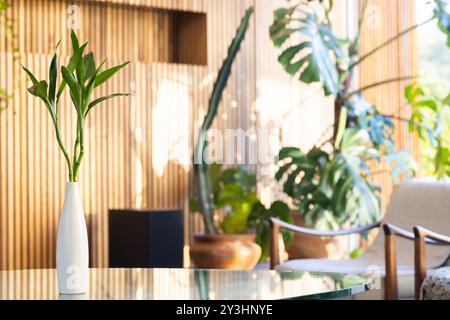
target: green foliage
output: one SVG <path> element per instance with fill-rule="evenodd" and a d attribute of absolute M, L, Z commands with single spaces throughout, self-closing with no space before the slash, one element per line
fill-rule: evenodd
<path fill-rule="evenodd" d="M 206 232 L 210 234 L 215 234 L 219 232 L 214 224 L 214 195 L 212 189 L 212 185 L 211 178 L 208 171 L 208 166 L 203 158 L 207 145 L 207 140 L 206 138 L 208 129 L 210 128 L 215 117 L 224 91 L 231 73 L 232 65 L 243 41 L 249 26 L 251 16 L 253 12 L 253 7 L 249 7 L 244 16 L 233 40 L 228 50 L 228 54 L 219 72 L 209 101 L 209 105 L 194 152 L 194 173 L 196 180 L 196 188 L 198 200 L 198 208 L 203 216 Z"/>
<path fill-rule="evenodd" d="M 4 1 L 0 1 L 0 27 L 5 27 L 6 30 L 9 35 L 13 34 L 13 32 L 8 24 L 9 20 L 5 14 L 6 10 L 10 7 L 9 3 L 8 3 Z M 5 89 L 0 86 L 0 114 L 7 107 L 8 103 L 8 102 L 11 97 Z"/>
<path fill-rule="evenodd" d="M 255 192 L 256 188 L 256 176 L 250 172 L 241 167 L 237 167 L 224 169 L 221 164 L 214 163 L 209 166 L 209 175 L 211 176 L 214 204 L 214 210 L 221 210 L 226 214 L 220 224 L 220 229 L 223 233 L 230 234 L 242 234 L 255 231 L 257 235 L 257 243 L 261 246 L 263 251 L 262 260 L 267 259 L 269 247 L 270 218 L 275 217 L 287 222 L 291 223 L 290 210 L 286 203 L 280 201 L 276 201 L 267 209 L 258 198 Z M 199 209 L 198 199 L 195 197 L 190 199 L 190 206 L 191 212 L 196 213 Z M 285 230 L 281 230 L 286 244 L 290 242 L 292 238 L 292 234 Z"/>
<path fill-rule="evenodd" d="M 363 61 L 422 25 L 436 20 L 441 30 L 449 36 L 450 15 L 446 10 L 447 0 L 433 0 L 434 14 L 428 21 L 411 26 L 361 56 L 359 46 L 364 24 L 367 1 L 364 2 L 358 28 L 354 38 L 340 39 L 333 33 L 329 15 L 334 1 L 289 1 L 290 6 L 276 10 L 269 32 L 274 46 L 283 48 L 278 60 L 289 75 L 299 75 L 299 80 L 304 83 L 321 83 L 324 89 L 325 95 L 333 95 L 335 99 L 335 125 L 333 137 L 324 144 L 329 144 L 330 148 L 315 147 L 305 154 L 297 148 L 283 148 L 278 156 L 283 163 L 276 175 L 276 179 L 283 182 L 284 191 L 291 197 L 300 214 L 304 216 L 307 224 L 319 229 L 336 229 L 348 222 L 355 224 L 367 224 L 380 218 L 378 187 L 372 184 L 368 161 L 386 162 L 393 180 L 397 180 L 403 172 L 410 176 L 415 173 L 415 164 L 408 152 L 396 149 L 394 138 L 395 128 L 392 115 L 381 114 L 377 108 L 364 99 L 363 92 L 369 88 L 374 88 L 384 84 L 401 81 L 411 77 L 400 77 L 376 82 L 355 90 L 351 87 L 356 67 Z M 448 149 L 440 143 L 439 151 L 435 153 L 436 175 L 443 176 L 448 158 Z"/>
<path fill-rule="evenodd" d="M 284 192 L 292 198 L 299 214 L 303 216 L 307 225 L 321 230 L 338 229 L 345 223 L 349 222 L 353 225 L 365 225 L 377 221 L 381 218 L 377 188 L 369 183 L 363 173 L 367 166 L 364 162 L 379 157 L 378 151 L 370 147 L 370 139 L 366 131 L 354 128 L 345 130 L 339 146 L 340 151 L 335 153 L 331 156 L 318 148 L 313 148 L 306 154 L 297 148 L 284 148 L 280 151 L 279 158 L 283 163 L 276 175 L 276 179 L 283 182 Z"/>
<path fill-rule="evenodd" d="M 446 9 L 448 5 L 448 1 L 446 0 L 435 0 L 435 5 L 434 14 L 437 19 L 439 28 L 447 37 L 447 46 L 450 47 L 450 14 Z"/>
<path fill-rule="evenodd" d="M 437 97 L 432 94 L 428 88 L 422 86 L 416 82 L 406 87 L 405 92 L 405 97 L 412 109 L 411 119 L 409 123 L 409 128 L 411 132 L 417 132 L 424 148 L 424 157 L 426 173 L 434 175 L 439 179 L 450 176 L 450 103 L 450 93 L 444 97 Z"/>
<path fill-rule="evenodd" d="M 335 36 L 331 30 L 330 25 L 326 22 L 322 21 L 315 12 L 308 12 L 303 6 L 297 5 L 290 8 L 284 8 L 276 10 L 274 21 L 270 28 L 270 36 L 275 46 L 280 47 L 297 32 L 301 33 L 304 39 L 300 43 L 285 49 L 278 58 L 279 62 L 290 75 L 296 75 L 298 72 L 300 81 L 307 83 L 322 82 L 326 95 L 333 95 L 337 94 L 340 88 L 340 84 L 338 70 L 338 65 L 334 62 L 344 59 L 344 54 L 342 48 L 346 43 Z"/>
<path fill-rule="evenodd" d="M 261 261 L 265 261 L 269 257 L 270 251 L 270 218 L 275 217 L 288 223 L 292 223 L 289 207 L 284 202 L 278 201 L 273 202 L 269 208 L 267 208 L 259 201 L 255 203 L 255 204 L 249 218 L 249 224 L 256 230 L 257 236 L 257 243 L 262 247 L 262 252 Z M 293 233 L 287 230 L 281 229 L 281 232 L 285 245 L 289 245 L 293 238 Z"/>
<path fill-rule="evenodd" d="M 388 166 L 393 180 L 397 181 L 401 174 L 405 174 L 409 177 L 414 175 L 416 171 L 416 165 L 410 153 L 401 150 L 397 151 L 394 139 L 395 127 L 393 120 L 390 116 L 383 115 L 372 105 L 366 102 L 362 95 L 358 94 L 349 100 L 347 107 L 350 111 L 351 117 L 356 119 L 354 127 L 364 130 L 368 133 L 372 144 L 375 149 L 379 151 L 381 157 L 377 157 L 377 161 L 381 163 L 383 160 Z"/>
<path fill-rule="evenodd" d="M 30 94 L 42 100 L 52 119 L 55 129 L 56 137 L 67 163 L 69 176 L 69 181 L 77 181 L 79 168 L 84 155 L 84 136 L 83 131 L 85 120 L 90 110 L 96 105 L 108 99 L 119 96 L 127 96 L 130 94 L 118 93 L 98 98 L 92 101 L 95 88 L 106 81 L 128 64 L 128 62 L 109 69 L 103 70 L 104 60 L 97 68 L 93 53 L 91 52 L 84 55 L 84 51 L 88 43 L 80 46 L 76 35 L 72 30 L 71 38 L 73 53 L 67 66 L 61 66 L 60 70 L 62 79 L 58 86 L 58 57 L 56 52 L 58 48 L 59 42 L 55 49 L 55 53 L 50 64 L 48 81 L 44 80 L 38 80 L 29 69 L 23 66 L 22 67 L 32 82 L 32 86 L 27 90 Z M 59 100 L 67 85 L 69 89 L 71 100 L 77 114 L 77 129 L 76 140 L 74 144 L 73 159 L 70 160 L 69 155 L 61 139 L 58 118 Z"/>

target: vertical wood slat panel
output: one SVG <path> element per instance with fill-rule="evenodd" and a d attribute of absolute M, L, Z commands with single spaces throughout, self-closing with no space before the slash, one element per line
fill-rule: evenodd
<path fill-rule="evenodd" d="M 285 76 L 276 61 L 276 53 L 267 37 L 267 29 L 271 22 L 273 9 L 285 3 L 279 0 L 188 0 L 184 1 L 150 0 L 100 0 L 92 1 L 14 0 L 14 9 L 9 13 L 16 21 L 22 62 L 45 79 L 54 44 L 61 38 L 61 59 L 66 62 L 71 50 L 66 22 L 68 5 L 74 3 L 81 8 L 82 20 L 79 38 L 90 41 L 89 47 L 100 57 L 109 57 L 108 66 L 130 59 L 131 65 L 108 85 L 100 88 L 102 94 L 117 91 L 133 92 L 133 97 L 108 102 L 94 110 L 86 124 L 87 155 L 80 173 L 83 201 L 89 227 L 92 266 L 108 266 L 107 211 L 111 207 L 185 208 L 187 241 L 191 233 L 202 230 L 202 222 L 199 216 L 192 217 L 187 211 L 187 199 L 193 188 L 192 172 L 184 160 L 168 154 L 175 138 L 183 138 L 187 126 L 186 142 L 192 153 L 194 124 L 204 116 L 215 76 L 242 15 L 248 5 L 255 4 L 256 12 L 242 49 L 238 56 L 214 127 L 222 129 L 260 126 L 271 117 L 270 110 L 284 104 L 294 107 L 278 124 L 283 144 L 307 146 L 315 142 L 332 117 L 328 102 L 319 97 L 309 100 L 308 106 L 297 106 L 299 101 L 310 96 L 317 88 L 298 89 L 297 82 Z M 14 92 L 14 98 L 9 109 L 0 115 L 0 269 L 53 267 L 56 228 L 65 188 L 66 170 L 64 160 L 55 142 L 53 130 L 46 111 L 38 101 L 26 93 L 25 77 L 9 54 L 4 35 L 0 30 L 0 81 L 12 89 L 11 79 L 20 84 Z M 169 16 L 152 8 L 195 11 L 207 14 L 208 66 L 177 65 L 161 63 L 170 52 L 162 41 L 169 36 Z M 388 7 L 392 1 L 376 0 L 387 15 L 381 31 L 366 33 L 362 48 L 368 48 L 386 38 L 386 30 L 403 29 L 393 25 L 404 8 L 410 17 L 414 8 L 404 0 Z M 67 95 L 61 105 L 61 124 L 64 141 L 74 141 L 74 114 Z M 370 101 L 387 107 L 400 101 L 398 88 L 388 87 L 367 95 Z M 382 55 L 383 59 L 397 57 L 388 70 L 406 71 L 413 61 L 400 66 L 398 59 L 411 56 L 405 53 L 413 47 L 413 37 L 400 50 L 404 52 L 401 58 L 395 48 Z M 361 83 L 386 75 L 377 73 L 376 62 L 368 63 L 361 68 Z M 275 102 L 266 89 L 275 90 L 279 96 L 282 88 L 269 86 L 280 81 L 287 90 L 281 92 L 286 100 Z M 305 114 L 317 116 L 321 126 L 312 130 Z M 390 192 L 388 179 L 380 179 L 386 194 Z M 177 133 L 170 138 L 164 126 Z M 396 138 L 406 140 L 404 131 Z M 400 20 L 401 25 L 412 22 Z M 238 108 L 232 108 L 236 101 Z"/>
<path fill-rule="evenodd" d="M 388 46 L 363 62 L 360 68 L 360 87 L 364 86 L 377 81 L 404 76 L 412 76 L 418 74 L 416 33 L 412 32 Z M 367 52 L 409 27 L 415 23 L 415 2 L 408 0 L 398 0 L 394 1 L 382 0 L 370 0 L 368 4 L 375 7 L 374 13 L 380 12 L 379 23 L 374 24 L 372 28 L 366 27 L 361 43 L 361 53 Z M 408 112 L 403 94 L 404 88 L 408 81 L 404 81 L 378 87 L 365 92 L 365 96 L 368 101 L 376 106 L 381 113 L 403 118 L 408 118 Z M 417 139 L 408 130 L 407 124 L 401 121 L 395 120 L 395 141 L 398 150 L 411 150 L 417 160 Z M 376 176 L 376 182 L 382 186 L 382 201 L 383 213 L 393 189 L 393 185 L 389 170 L 383 166 L 375 170 L 384 172 Z M 371 19 L 378 19 L 372 15 Z"/>
<path fill-rule="evenodd" d="M 80 179 L 83 203 L 88 223 L 92 266 L 108 266 L 108 227 L 107 210 L 115 207 L 184 208 L 188 226 L 187 200 L 192 189 L 192 175 L 190 164 L 193 141 L 192 136 L 194 119 L 201 120 L 200 115 L 205 113 L 212 84 L 245 8 L 254 1 L 222 0 L 212 2 L 203 0 L 175 1 L 130 1 L 100 1 L 21 0 L 13 2 L 13 10 L 8 12 L 15 20 L 22 63 L 34 71 L 39 78 L 47 79 L 48 65 L 56 42 L 61 38 L 60 61 L 66 63 L 71 51 L 69 32 L 66 26 L 68 5 L 75 4 L 81 8 L 80 41 L 89 41 L 89 48 L 96 53 L 97 60 L 108 56 L 107 67 L 131 59 L 131 64 L 113 80 L 99 89 L 101 95 L 113 92 L 132 92 L 135 96 L 106 102 L 91 113 L 86 124 L 86 157 L 80 172 Z M 66 166 L 55 140 L 53 128 L 47 112 L 40 102 L 26 93 L 27 83 L 18 63 L 14 63 L 2 31 L 0 45 L 0 81 L 15 95 L 10 107 L 0 115 L 0 216 L 1 226 L 0 269 L 43 268 L 54 267 L 57 222 L 64 195 L 66 176 Z M 167 44 L 170 34 L 171 12 L 158 9 L 188 10 L 207 14 L 208 66 L 160 63 L 170 58 Z M 230 101 L 237 100 L 237 88 L 243 87 L 249 79 L 239 78 L 236 70 L 253 71 L 251 45 L 246 45 L 240 53 L 234 68 L 221 110 L 229 110 Z M 66 147 L 72 151 L 75 132 L 74 119 L 75 113 L 66 94 L 60 106 L 60 124 Z M 245 117 L 246 108 L 242 107 L 226 120 L 219 118 L 215 126 L 219 128 L 233 128 L 238 124 L 237 119 Z M 250 92 L 240 99 L 243 106 L 252 104 L 254 94 Z M 186 242 L 190 232 L 201 230 L 202 224 L 200 220 L 193 229 L 187 227 Z M 246 41 L 252 43 L 253 34 L 249 31 Z M 12 78 L 20 85 L 15 91 L 13 83 Z M 135 200 L 141 197 L 140 204 Z M 155 148 L 156 143 L 162 150 Z"/>

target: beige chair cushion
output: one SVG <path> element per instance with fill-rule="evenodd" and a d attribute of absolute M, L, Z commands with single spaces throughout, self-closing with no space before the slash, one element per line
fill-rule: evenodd
<path fill-rule="evenodd" d="M 423 283 L 421 289 L 421 299 L 426 300 L 450 300 L 450 267 L 446 267 L 426 272 L 428 274 Z"/>

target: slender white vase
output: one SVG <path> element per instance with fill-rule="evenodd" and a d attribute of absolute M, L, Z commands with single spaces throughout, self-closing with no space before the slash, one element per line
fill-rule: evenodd
<path fill-rule="evenodd" d="M 57 273 L 59 292 L 62 294 L 81 294 L 88 292 L 88 285 L 89 273 L 88 275 L 89 255 L 88 240 L 86 223 L 81 201 L 78 182 L 67 182 L 64 203 L 59 221 L 57 239 L 56 257 Z"/>

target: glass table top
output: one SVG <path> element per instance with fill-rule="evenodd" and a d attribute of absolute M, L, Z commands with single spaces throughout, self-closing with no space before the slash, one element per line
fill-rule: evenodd
<path fill-rule="evenodd" d="M 78 299 L 107 300 L 258 300 L 294 299 L 331 299 L 354 295 L 367 291 L 371 283 L 369 279 L 357 275 L 307 272 L 287 272 L 263 270 L 240 271 L 228 270 L 172 269 L 137 269 L 106 268 L 102 269 L 90 269 L 89 292 L 83 295 L 58 295 L 56 269 L 0 271 L 0 300 L 29 300 Z"/>

